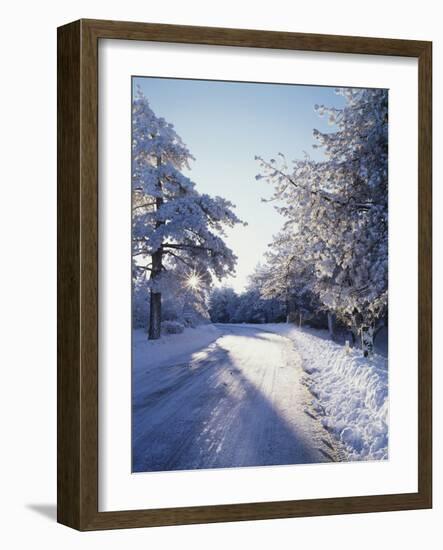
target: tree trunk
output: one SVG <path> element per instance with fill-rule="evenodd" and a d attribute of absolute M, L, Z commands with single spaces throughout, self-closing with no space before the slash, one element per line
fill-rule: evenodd
<path fill-rule="evenodd" d="M 361 341 L 362 349 L 364 357 L 371 356 L 373 354 L 374 342 L 374 333 L 373 326 L 369 325 L 362 325 L 360 329 L 361 333 Z"/>
<path fill-rule="evenodd" d="M 152 264 L 151 279 L 154 285 L 150 293 L 150 313 L 149 332 L 148 339 L 159 339 L 161 335 L 161 292 L 155 289 L 155 281 L 161 273 L 162 267 L 162 260 L 163 252 L 161 248 L 152 255 Z"/>
<path fill-rule="evenodd" d="M 334 317 L 332 313 L 328 311 L 327 316 L 328 324 L 328 328 L 329 336 L 332 338 L 330 339 L 334 339 Z"/>
<path fill-rule="evenodd" d="M 349 329 L 349 333 L 352 341 L 352 347 L 354 347 L 356 342 L 356 336 L 354 331 L 351 327 L 351 329 Z"/>
<path fill-rule="evenodd" d="M 161 312 L 162 308 L 161 297 L 161 292 L 155 289 L 155 284 L 156 280 L 161 274 L 163 266 L 162 267 L 163 255 L 163 249 L 161 245 L 158 250 L 152 254 L 152 265 L 151 276 L 150 278 L 153 283 L 154 288 L 150 291 L 150 317 L 148 338 L 151 340 L 159 339 L 161 335 Z M 156 211 L 163 205 L 163 198 L 160 196 L 156 198 Z M 156 221 L 156 228 L 160 227 L 165 222 L 161 221 Z M 161 180 L 159 179 L 157 183 L 157 187 L 161 192 Z M 161 164 L 161 158 L 157 157 L 157 164 L 158 168 Z"/>
<path fill-rule="evenodd" d="M 161 293 L 157 292 L 153 292 L 151 289 L 150 298 L 150 312 L 149 335 L 149 340 L 159 339 L 161 335 Z"/>

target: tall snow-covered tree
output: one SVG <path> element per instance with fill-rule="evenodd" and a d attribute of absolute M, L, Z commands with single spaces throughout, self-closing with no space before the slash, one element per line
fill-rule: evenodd
<path fill-rule="evenodd" d="M 230 202 L 222 198 L 199 193 L 194 182 L 183 173 L 193 157 L 172 125 L 163 118 L 156 116 L 140 89 L 134 98 L 132 112 L 132 183 L 133 201 L 132 230 L 133 252 L 133 273 L 135 278 L 146 272 L 149 278 L 150 304 L 149 339 L 160 338 L 161 310 L 164 273 L 175 269 L 179 264 L 188 267 L 190 277 L 197 281 L 210 275 L 220 279 L 233 272 L 236 264 L 236 257 L 223 240 L 225 228 L 240 223 Z"/>
<path fill-rule="evenodd" d="M 283 205 L 278 209 L 287 219 L 285 230 L 290 238 L 299 245 L 304 262 L 312 266 L 311 290 L 316 293 L 326 308 L 334 313 L 345 323 L 357 330 L 361 330 L 362 326 L 372 326 L 387 312 L 388 244 L 388 91 L 380 89 L 343 89 L 338 91 L 344 96 L 347 104 L 341 109 L 316 106 L 318 113 L 329 118 L 335 130 L 324 134 L 314 129 L 314 136 L 325 157 L 324 161 L 296 160 L 290 168 L 284 156 L 267 161 L 258 156 L 262 171 L 256 179 L 265 178 L 275 186 L 274 198 Z"/>

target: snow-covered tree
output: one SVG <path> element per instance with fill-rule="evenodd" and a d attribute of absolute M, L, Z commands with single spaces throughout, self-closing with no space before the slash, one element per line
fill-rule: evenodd
<path fill-rule="evenodd" d="M 257 267 L 251 278 L 256 288 L 260 289 L 261 298 L 267 300 L 277 300 L 284 312 L 284 316 L 287 322 L 291 322 L 308 313 L 310 317 L 317 314 L 320 308 L 319 302 L 311 290 L 312 277 L 312 266 L 303 259 L 303 249 L 297 239 L 297 235 L 292 235 L 285 229 L 274 237 L 272 242 L 268 245 L 269 249 L 265 256 L 266 263 Z"/>
<path fill-rule="evenodd" d="M 233 318 L 233 322 L 260 323 L 265 323 L 280 322 L 284 320 L 284 305 L 280 300 L 273 298 L 263 298 L 259 288 L 251 285 L 238 297 L 238 304 Z"/>
<path fill-rule="evenodd" d="M 210 317 L 213 322 L 226 323 L 232 322 L 238 303 L 238 297 L 235 291 L 229 287 L 221 287 L 219 288 L 214 288 L 211 294 L 209 304 L 209 311 Z"/>
<path fill-rule="evenodd" d="M 232 203 L 220 197 L 212 197 L 198 192 L 194 182 L 183 173 L 193 157 L 172 125 L 163 118 L 156 116 L 143 94 L 139 90 L 133 102 L 132 117 L 132 178 L 133 200 L 132 230 L 133 252 L 133 274 L 135 279 L 145 274 L 149 277 L 150 305 L 149 339 L 156 339 L 160 337 L 162 293 L 167 287 L 166 273 L 176 270 L 178 265 L 186 266 L 190 279 L 196 281 L 207 280 L 208 275 L 221 279 L 235 270 L 236 257 L 223 241 L 224 229 L 241 222 L 234 213 Z"/>
<path fill-rule="evenodd" d="M 366 326 L 373 326 L 387 312 L 388 246 L 388 91 L 380 89 L 343 89 L 338 91 L 347 101 L 342 109 L 316 106 L 318 113 L 328 117 L 335 130 L 325 134 L 314 129 L 314 136 L 325 157 L 324 161 L 314 161 L 308 158 L 295 161 L 290 168 L 285 157 L 279 153 L 279 160 L 257 157 L 262 170 L 257 179 L 265 178 L 273 184 L 275 192 L 273 198 L 283 205 L 277 209 L 287 218 L 284 231 L 286 235 L 299 250 L 301 262 L 311 266 L 312 276 L 309 289 L 318 296 L 325 308 L 357 331 Z"/>

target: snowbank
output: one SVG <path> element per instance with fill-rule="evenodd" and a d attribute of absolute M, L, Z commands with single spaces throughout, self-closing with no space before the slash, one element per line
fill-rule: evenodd
<path fill-rule="evenodd" d="M 135 371 L 142 366 L 160 366 L 179 361 L 183 356 L 191 354 L 207 346 L 218 338 L 221 333 L 215 326 L 211 324 L 199 326 L 195 328 L 186 328 L 181 334 L 170 334 L 162 335 L 160 339 L 156 340 L 148 340 L 146 331 L 143 329 L 133 329 L 133 363 Z"/>
<path fill-rule="evenodd" d="M 388 369 L 387 358 L 377 354 L 369 359 L 363 357 L 360 350 L 351 350 L 347 354 L 344 347 L 327 339 L 327 332 L 310 329 L 300 329 L 292 325 L 276 324 L 268 325 L 268 329 L 292 339 L 302 357 L 304 370 L 307 374 L 306 382 L 313 396 L 312 405 L 321 417 L 324 427 L 342 442 L 347 452 L 349 460 L 379 460 L 388 458 Z"/>

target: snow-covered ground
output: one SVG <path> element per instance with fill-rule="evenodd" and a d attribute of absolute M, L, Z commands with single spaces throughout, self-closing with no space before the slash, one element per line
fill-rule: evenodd
<path fill-rule="evenodd" d="M 242 324 L 218 324 L 186 329 L 184 333 L 166 336 L 157 341 L 148 341 L 143 330 L 134 330 L 133 342 L 133 471 L 150 471 L 308 463 L 355 460 L 379 460 L 388 458 L 388 373 L 386 357 L 376 354 L 370 359 L 364 358 L 359 350 L 348 350 L 329 339 L 326 332 L 283 324 L 250 325 Z"/>
<path fill-rule="evenodd" d="M 289 338 L 269 332 L 265 326 L 219 325 L 188 329 L 182 334 L 163 337 L 160 341 L 148 342 L 143 331 L 134 331 L 133 411 L 133 471 L 148 471 L 312 463 L 341 460 L 330 435 L 317 418 L 309 403 L 312 397 L 302 380 L 305 376 L 300 355 Z"/>
<path fill-rule="evenodd" d="M 133 374 L 137 374 L 139 370 L 137 367 L 144 364 L 149 364 L 150 368 L 177 361 L 179 358 L 203 349 L 221 336 L 220 330 L 213 324 L 200 325 L 196 328 L 186 328 L 181 334 L 176 334 L 162 335 L 161 339 L 149 341 L 145 330 L 141 329 L 137 329 L 133 331 L 133 361 L 135 368 Z"/>
<path fill-rule="evenodd" d="M 388 459 L 388 365 L 386 356 L 375 354 L 369 359 L 363 357 L 359 349 L 351 349 L 347 354 L 344 347 L 328 339 L 326 332 L 307 328 L 299 329 L 293 325 L 276 324 L 268 325 L 267 329 L 290 338 L 301 355 L 304 369 L 307 374 L 305 381 L 313 395 L 312 406 L 322 418 L 322 422 L 326 429 L 344 444 L 348 460 Z"/>

